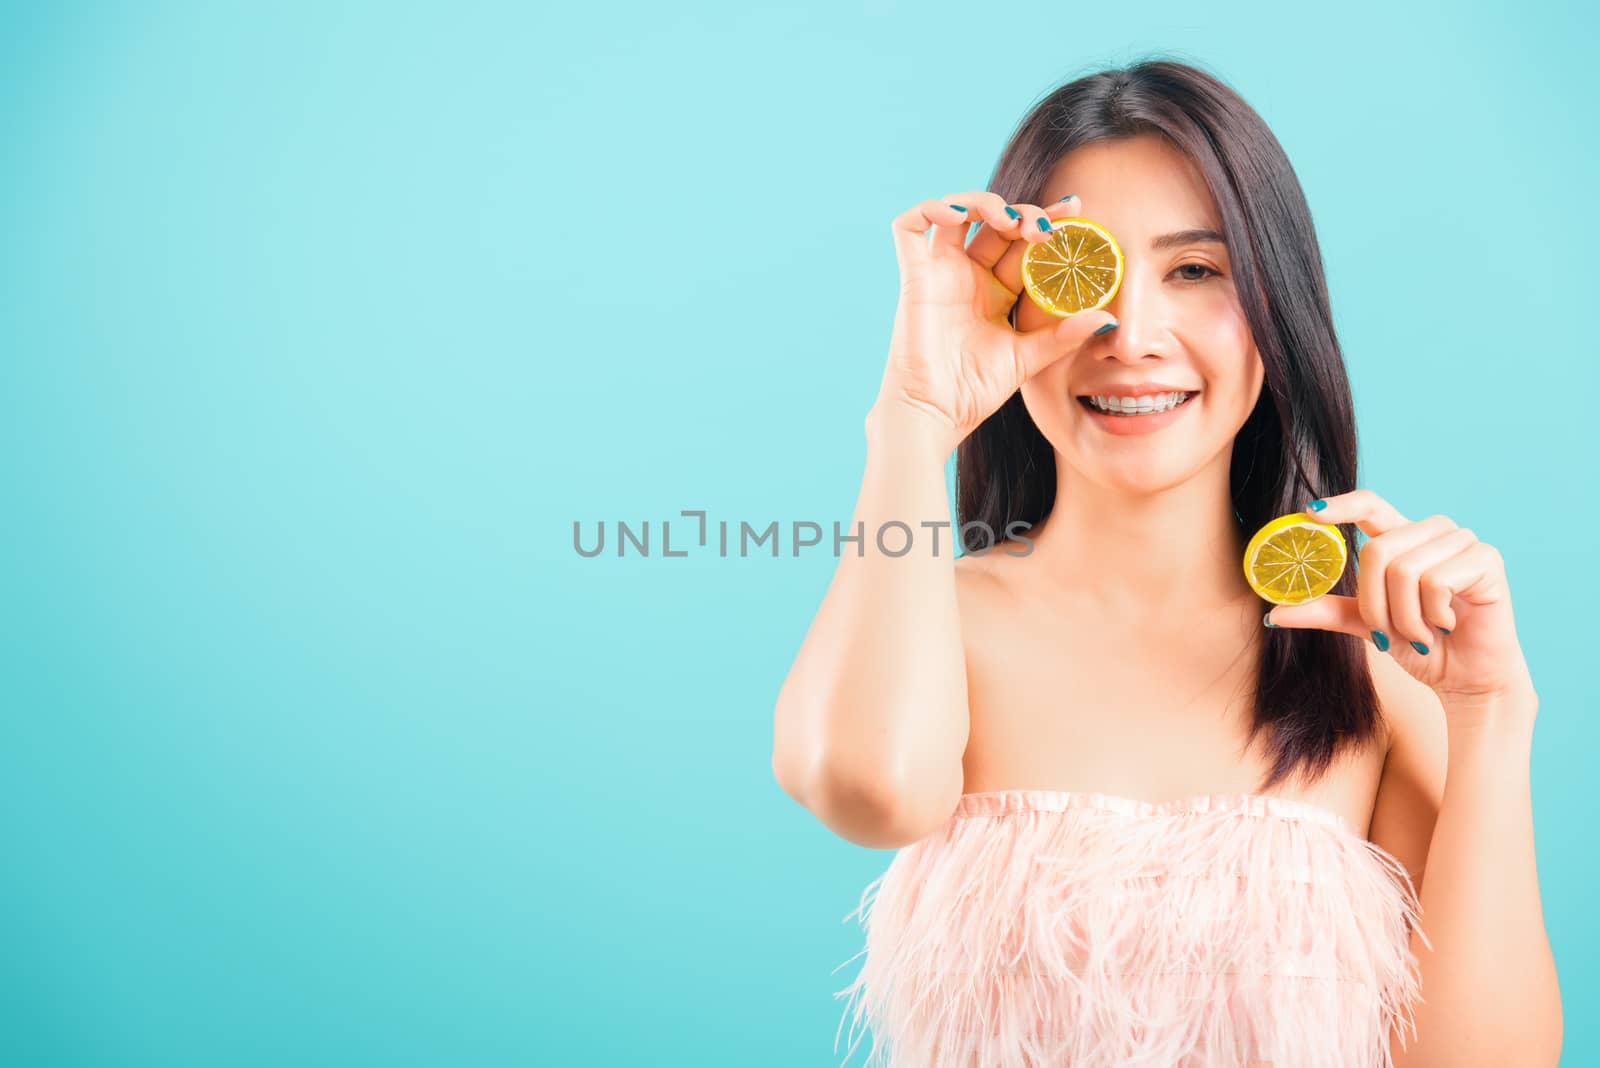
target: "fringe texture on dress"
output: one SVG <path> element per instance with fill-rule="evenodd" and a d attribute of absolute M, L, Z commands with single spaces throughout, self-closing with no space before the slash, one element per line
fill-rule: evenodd
<path fill-rule="evenodd" d="M 897 852 L 886 871 L 867 887 L 855 912 L 866 932 L 863 967 L 842 992 L 851 1036 L 846 1062 L 870 1031 L 869 1068 L 1391 1068 L 1390 1035 L 1415 1040 L 1412 1004 L 1420 998 L 1418 964 L 1408 940 L 1421 915 L 1416 891 L 1403 866 L 1330 809 L 1273 794 L 1209 795 L 1160 804 L 1093 792 L 1008 790 L 964 795 L 945 828 Z"/>

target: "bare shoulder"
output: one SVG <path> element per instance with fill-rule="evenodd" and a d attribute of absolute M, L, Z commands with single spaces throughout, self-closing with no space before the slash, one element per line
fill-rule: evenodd
<path fill-rule="evenodd" d="M 958 581 L 966 581 L 969 585 L 980 580 L 992 581 L 994 577 L 994 566 L 989 554 L 977 554 L 969 552 L 955 558 L 954 569 Z"/>
<path fill-rule="evenodd" d="M 1388 654 L 1365 642 L 1370 669 L 1385 724 L 1386 755 L 1373 810 L 1369 839 L 1403 863 L 1419 891 L 1442 797 L 1447 763 L 1447 736 L 1444 708 L 1433 690 L 1411 676 Z"/>
<path fill-rule="evenodd" d="M 999 544 L 986 552 L 976 553 L 969 552 L 957 558 L 954 565 L 958 602 L 964 621 L 975 615 L 990 612 L 1001 606 L 1010 594 L 1017 577 L 1017 566 L 1023 553 L 1019 550 L 1019 543 L 1008 542 Z"/>
<path fill-rule="evenodd" d="M 969 551 L 956 558 L 955 565 L 958 575 L 981 577 L 991 583 L 1009 580 L 1014 576 L 1020 565 L 1031 552 L 1031 546 L 1027 541 L 1011 539 L 999 541 L 990 548 L 980 552 Z"/>
<path fill-rule="evenodd" d="M 957 606 L 964 647 L 969 657 L 975 652 L 975 643 L 988 631 L 988 621 L 992 620 L 1002 589 L 1001 580 L 996 576 L 993 564 L 987 557 L 968 553 L 957 558 L 954 567 Z"/>
<path fill-rule="evenodd" d="M 969 672 L 969 682 L 988 671 L 1004 674 L 1014 669 L 1006 659 L 1023 607 L 1021 591 L 1026 587 L 1025 554 L 1017 544 L 1004 542 L 984 552 L 965 554 L 955 560 L 957 605 L 961 634 Z"/>

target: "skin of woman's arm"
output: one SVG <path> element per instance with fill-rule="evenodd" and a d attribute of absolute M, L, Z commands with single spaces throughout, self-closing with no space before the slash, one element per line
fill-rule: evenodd
<path fill-rule="evenodd" d="M 1563 1008 L 1555 962 L 1545 928 L 1538 881 L 1531 793 L 1531 751 L 1539 695 L 1530 688 L 1518 694 L 1446 702 L 1384 654 L 1372 653 L 1374 677 L 1388 676 L 1385 716 L 1392 720 L 1392 740 L 1379 786 L 1369 838 L 1404 863 L 1421 899 L 1421 932 L 1412 928 L 1408 944 L 1418 958 L 1422 997 L 1413 1014 L 1417 1033 L 1407 1042 L 1397 1026 L 1390 1039 L 1393 1068 L 1556 1067 L 1563 1042 Z"/>
<path fill-rule="evenodd" d="M 854 543 L 842 543 L 834 575 L 780 691 L 775 708 L 773 770 L 782 788 L 840 837 L 869 848 L 897 848 L 930 834 L 955 808 L 963 788 L 962 759 L 969 733 L 966 672 L 956 594 L 955 546 L 943 467 L 953 446 L 950 428 L 909 408 L 880 402 L 866 416 L 867 459 L 860 492 L 847 534 L 861 533 L 860 556 Z M 910 529 L 910 550 L 897 557 L 908 541 L 904 528 L 879 529 L 897 521 Z"/>

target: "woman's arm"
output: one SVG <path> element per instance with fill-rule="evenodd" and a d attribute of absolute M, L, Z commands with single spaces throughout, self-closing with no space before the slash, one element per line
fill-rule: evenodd
<path fill-rule="evenodd" d="M 1398 720 L 1393 767 L 1423 766 L 1441 757 L 1394 759 L 1420 744 L 1433 747 L 1443 731 L 1416 719 L 1428 715 L 1447 724 L 1444 785 L 1436 813 L 1388 820 L 1389 834 L 1380 836 L 1375 815 L 1373 841 L 1405 850 L 1405 839 L 1427 829 L 1425 876 L 1420 887 L 1421 927 L 1433 949 L 1414 931 L 1410 943 L 1421 964 L 1421 1000 L 1414 1008 L 1416 1036 L 1403 1051 L 1398 1041 L 1390 1043 L 1395 1068 L 1557 1065 L 1564 1031 L 1558 979 L 1544 924 L 1536 870 L 1530 784 L 1531 737 L 1538 701 L 1535 693 L 1443 708 L 1433 692 L 1423 689 L 1429 706 L 1413 705 Z M 1385 810 L 1386 795 L 1415 797 L 1416 791 L 1398 771 L 1379 788 L 1378 811 Z"/>
<path fill-rule="evenodd" d="M 955 544 L 944 474 L 950 430 L 908 408 L 877 404 L 866 417 L 867 459 L 861 489 L 847 535 L 860 534 L 860 541 L 841 543 L 835 574 L 776 699 L 773 771 L 784 789 L 842 838 L 873 848 L 896 848 L 929 834 L 959 801 L 963 777 L 961 761 L 969 733 L 966 676 L 955 585 Z"/>
<path fill-rule="evenodd" d="M 1393 504 L 1366 487 L 1308 503 L 1305 510 L 1329 524 L 1357 523 L 1370 538 L 1361 548 L 1356 597 L 1332 594 L 1272 610 L 1277 626 L 1314 626 L 1377 642 L 1380 635 L 1394 635 L 1393 643 L 1378 643 L 1390 662 L 1423 687 L 1396 688 L 1383 708 L 1392 732 L 1369 837 L 1421 876 L 1419 926 L 1409 938 L 1420 964 L 1420 1004 L 1413 1005 L 1417 1040 L 1408 1051 L 1391 1041 L 1393 1060 L 1403 1068 L 1556 1065 L 1562 1043 L 1562 1015 L 1558 979 L 1543 919 L 1535 858 L 1530 781 L 1531 741 L 1539 700 L 1518 638 L 1504 558 L 1499 550 L 1442 514 L 1411 523 Z"/>

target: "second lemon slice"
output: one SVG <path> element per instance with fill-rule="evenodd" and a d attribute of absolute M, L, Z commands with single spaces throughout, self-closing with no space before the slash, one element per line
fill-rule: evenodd
<path fill-rule="evenodd" d="M 1093 221 L 1080 217 L 1053 219 L 1051 239 L 1028 245 L 1023 255 L 1021 273 L 1025 289 L 1036 305 L 1050 314 L 1062 318 L 1101 308 L 1108 303 L 1116 293 L 1123 275 L 1124 261 L 1122 251 L 1108 230 Z"/>
<path fill-rule="evenodd" d="M 1276 604 L 1298 604 L 1320 597 L 1332 590 L 1342 575 L 1348 555 L 1345 539 L 1337 526 L 1319 522 L 1301 513 L 1292 513 L 1270 520 L 1249 541 L 1243 559 L 1244 573 L 1252 589 L 1261 597 Z"/>

